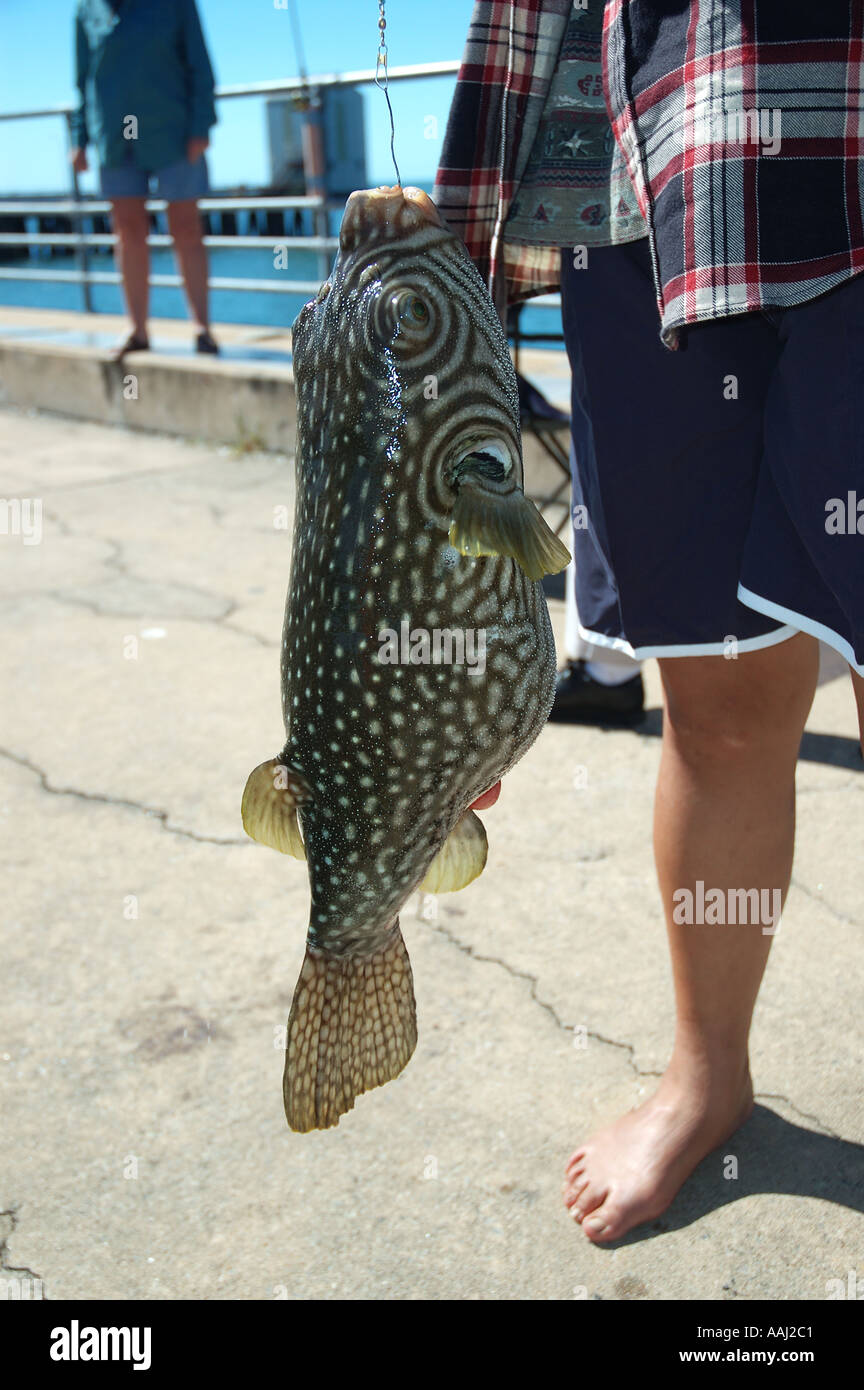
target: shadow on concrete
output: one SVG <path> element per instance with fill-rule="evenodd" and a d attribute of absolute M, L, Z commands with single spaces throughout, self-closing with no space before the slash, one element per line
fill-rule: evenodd
<path fill-rule="evenodd" d="M 757 1104 L 750 1118 L 728 1142 L 713 1152 L 700 1164 L 663 1216 L 634 1230 L 619 1240 L 599 1247 L 613 1249 L 640 1242 L 691 1225 L 705 1215 L 745 1196 L 766 1193 L 815 1198 L 864 1213 L 864 1146 L 835 1136 L 815 1132 L 786 1120 L 762 1104 Z M 724 1171 L 731 1171 L 730 1157 L 737 1161 L 737 1177 L 724 1177 Z M 838 1253 L 837 1278 L 845 1274 L 844 1256 Z"/>

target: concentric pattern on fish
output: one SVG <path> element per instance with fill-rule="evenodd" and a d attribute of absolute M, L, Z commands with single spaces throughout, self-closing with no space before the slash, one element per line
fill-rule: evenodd
<path fill-rule="evenodd" d="M 312 897 L 307 956 L 289 1021 L 284 1101 L 292 1128 L 334 1125 L 360 1092 L 399 1074 L 415 1045 L 413 986 L 398 924 L 398 911 L 428 873 L 438 892 L 462 886 L 483 869 L 487 842 L 478 818 L 466 809 L 516 762 L 541 730 L 552 701 L 555 665 L 553 641 L 539 575 L 566 565 L 567 553 L 523 495 L 516 384 L 507 344 L 487 292 L 460 242 L 442 225 L 432 204 L 417 190 L 383 189 L 351 196 L 345 213 L 334 274 L 294 324 L 298 502 L 282 654 L 283 707 L 287 737 L 282 753 L 251 775 L 244 799 L 244 823 L 252 835 L 289 853 L 306 852 Z M 446 632 L 483 640 L 484 666 L 382 659 L 382 632 Z"/>

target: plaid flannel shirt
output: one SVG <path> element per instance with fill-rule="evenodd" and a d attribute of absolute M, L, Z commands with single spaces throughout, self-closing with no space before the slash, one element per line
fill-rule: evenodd
<path fill-rule="evenodd" d="M 607 106 L 650 236 L 663 338 L 674 347 L 680 325 L 774 306 L 786 307 L 815 297 L 864 269 L 864 0 L 689 0 L 608 0 L 605 17 L 604 66 Z M 477 0 L 436 179 L 435 200 L 470 251 L 499 306 L 559 288 L 558 253 L 553 247 L 507 243 L 506 226 L 510 207 L 529 163 L 568 19 L 571 0 Z"/>
<path fill-rule="evenodd" d="M 689 5 L 662 0 L 609 0 L 605 12 L 604 54 L 607 106 L 649 231 L 664 341 L 674 346 L 680 325 L 777 306 L 788 307 L 813 298 L 864 270 L 864 0 L 692 0 Z"/>

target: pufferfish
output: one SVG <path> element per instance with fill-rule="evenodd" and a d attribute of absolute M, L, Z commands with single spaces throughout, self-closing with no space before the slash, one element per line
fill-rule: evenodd
<path fill-rule="evenodd" d="M 280 662 L 286 740 L 280 753 L 251 772 L 242 800 L 243 825 L 251 838 L 307 862 L 312 897 L 306 951 L 288 1022 L 283 1091 L 287 1123 L 297 1132 L 332 1127 L 363 1092 L 398 1076 L 415 1050 L 417 1032 L 412 973 L 398 913 L 413 893 L 459 890 L 483 871 L 487 853 L 486 830 L 471 806 L 520 759 L 544 727 L 554 695 L 555 651 L 541 577 L 565 568 L 570 555 L 524 492 L 517 385 L 508 346 L 492 300 L 468 253 L 422 190 L 397 186 L 352 193 L 346 205 L 333 272 L 293 324 L 293 350 L 297 411 L 297 508 Z"/>

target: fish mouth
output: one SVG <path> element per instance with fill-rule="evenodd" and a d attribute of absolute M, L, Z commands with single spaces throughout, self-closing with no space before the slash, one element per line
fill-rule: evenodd
<path fill-rule="evenodd" d="M 407 187 L 382 185 L 374 189 L 361 190 L 353 192 L 347 202 L 340 230 L 340 249 L 347 254 L 372 237 L 395 241 L 425 226 L 436 227 L 443 231 L 447 229 L 434 203 L 424 191 L 414 186 Z"/>

